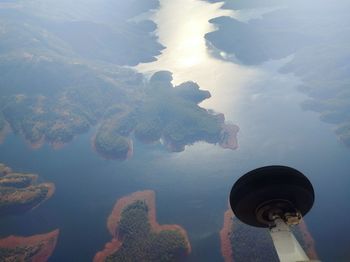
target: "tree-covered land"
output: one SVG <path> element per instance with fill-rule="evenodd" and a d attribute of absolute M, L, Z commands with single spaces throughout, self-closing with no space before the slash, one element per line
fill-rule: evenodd
<path fill-rule="evenodd" d="M 138 101 L 131 107 L 125 109 L 117 108 L 111 111 L 106 118 L 103 124 L 97 133 L 95 140 L 95 146 L 97 150 L 106 156 L 120 158 L 125 158 L 131 149 L 130 134 L 133 132 L 136 138 L 144 142 L 153 142 L 161 140 L 162 138 L 170 151 L 183 151 L 185 146 L 192 144 L 197 141 L 205 141 L 211 143 L 219 143 L 224 122 L 223 116 L 199 107 L 198 103 L 210 97 L 210 92 L 200 90 L 198 84 L 191 82 L 187 82 L 174 87 L 171 83 L 172 77 L 170 72 L 165 71 L 161 71 L 154 74 L 144 87 Z"/>
<path fill-rule="evenodd" d="M 20 261 L 40 261 L 44 262 L 48 260 L 55 248 L 59 232 L 60 231 L 56 230 L 49 233 L 40 235 L 36 235 L 28 237 L 21 237 L 11 236 L 6 238 L 0 239 L 0 260 L 5 262 Z"/>
<path fill-rule="evenodd" d="M 107 257 L 105 261 L 121 261 L 125 262 L 130 261 L 179 261 L 185 257 L 188 253 L 186 241 L 183 235 L 179 231 L 173 230 L 163 230 L 157 233 L 152 230 L 148 217 L 148 205 L 143 201 L 136 201 L 124 208 L 122 212 L 117 232 L 118 238 L 122 243 L 121 247 L 113 254 Z"/>
<path fill-rule="evenodd" d="M 52 195 L 54 188 L 53 184 L 47 183 L 36 184 L 37 175 L 30 174 L 16 173 L 12 172 L 10 168 L 0 163 L 0 216 L 16 214 L 22 213 L 31 209 L 39 205 L 45 200 Z"/>
<path fill-rule="evenodd" d="M 244 224 L 235 217 L 233 220 L 232 232 L 230 235 L 230 240 L 232 248 L 233 258 L 234 261 L 245 261 L 249 262 L 253 261 L 257 262 L 262 261 L 260 262 L 266 261 L 277 262 L 279 261 L 278 256 L 274 248 L 272 240 L 270 235 L 267 229 L 263 229 L 251 227 Z"/>
<path fill-rule="evenodd" d="M 349 69 L 350 50 L 349 45 L 350 37 L 350 21 L 348 17 L 350 6 L 349 1 L 337 1 L 339 2 L 313 0 L 309 1 L 287 1 L 265 0 L 232 1 L 226 0 L 224 8 L 259 10 L 266 7 L 264 16 L 244 22 L 238 20 L 231 17 L 219 17 L 210 21 L 217 26 L 217 30 L 206 35 L 206 39 L 215 47 L 233 56 L 240 62 L 247 65 L 256 65 L 271 60 L 280 59 L 292 55 L 290 60 L 281 68 L 280 72 L 293 74 L 300 78 L 302 82 L 299 89 L 310 97 L 301 106 L 306 110 L 320 112 L 320 119 L 335 126 L 335 133 L 345 145 L 350 146 L 350 97 L 349 88 L 350 78 Z"/>
<path fill-rule="evenodd" d="M 0 257 L 1 261 L 31 261 L 32 257 L 36 255 L 43 247 L 43 244 L 40 244 L 36 246 L 24 246 L 13 248 L 1 248 L 0 246 Z"/>
<path fill-rule="evenodd" d="M 123 159 L 132 154 L 132 137 L 148 143 L 163 140 L 171 151 L 183 151 L 184 147 L 198 141 L 206 141 L 210 143 L 220 143 L 224 117 L 202 108 L 197 104 L 211 96 L 209 92 L 200 90 L 198 85 L 192 82 L 187 82 L 175 87 L 171 83 L 172 78 L 170 72 L 157 72 L 150 80 L 123 65 L 135 65 L 139 63 L 154 60 L 162 48 L 152 32 L 157 28 L 153 22 L 136 20 L 131 18 L 160 5 L 157 0 L 119 2 L 110 0 L 100 1 L 50 1 L 35 0 L 31 1 L 16 1 L 12 8 L 0 8 L 0 132 L 7 124 L 14 133 L 22 136 L 35 148 L 47 143 L 57 146 L 70 142 L 74 137 L 97 126 L 94 142 L 95 149 L 105 157 Z"/>
<path fill-rule="evenodd" d="M 238 219 L 234 216 L 230 236 L 230 240 L 232 249 L 233 259 L 235 261 L 248 261 L 260 262 L 269 261 L 273 262 L 274 261 L 279 262 L 278 256 L 273 244 L 272 239 L 269 232 L 267 228 L 257 228 L 249 226 L 243 223 Z M 302 227 L 298 225 L 299 226 L 294 226 L 292 230 L 297 239 L 307 254 L 315 259 L 314 255 L 315 257 L 313 242 L 309 242 L 313 239 L 304 236 L 309 232 L 304 232 Z"/>

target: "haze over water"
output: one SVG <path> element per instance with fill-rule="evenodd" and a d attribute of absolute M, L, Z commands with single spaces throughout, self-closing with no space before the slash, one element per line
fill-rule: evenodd
<path fill-rule="evenodd" d="M 224 213 L 227 208 L 227 198 L 232 185 L 244 173 L 260 166 L 272 164 L 290 165 L 305 173 L 313 183 L 316 193 L 316 201 L 312 211 L 305 217 L 308 227 L 316 242 L 316 247 L 322 261 L 336 261 L 337 257 L 346 253 L 350 242 L 350 232 L 346 217 L 350 214 L 350 208 L 348 204 L 350 180 L 350 151 L 337 141 L 331 126 L 320 121 L 317 113 L 303 111 L 299 104 L 307 98 L 296 90 L 300 81 L 292 75 L 280 74 L 278 70 L 290 57 L 277 61 L 272 61 L 259 66 L 248 67 L 219 59 L 220 52 L 214 55 L 209 52 L 203 36 L 216 28 L 207 21 L 223 14 L 246 20 L 256 14 L 220 10 L 221 3 L 212 4 L 198 0 L 161 0 L 161 8 L 152 15 L 157 24 L 159 40 L 166 48 L 155 62 L 138 65 L 136 69 L 146 74 L 159 70 L 170 70 L 173 74 L 173 83 L 178 84 L 187 81 L 196 81 L 202 89 L 210 91 L 212 96 L 200 105 L 225 114 L 226 119 L 240 127 L 238 138 L 239 148 L 235 151 L 200 142 L 187 147 L 184 152 L 170 153 L 158 144 L 146 145 L 136 141 L 134 147 L 134 157 L 124 162 L 101 159 L 92 149 L 90 140 L 95 130 L 77 137 L 61 149 L 55 150 L 46 145 L 34 152 L 18 136 L 10 135 L 0 147 L 0 160 L 19 171 L 39 173 L 42 180 L 55 183 L 57 189 L 55 195 L 40 208 L 18 217 L 1 219 L 0 236 L 9 234 L 26 235 L 36 234 L 59 228 L 60 232 L 59 243 L 50 261 L 91 261 L 94 255 L 110 238 L 106 228 L 106 220 L 116 200 L 130 193 L 146 189 L 155 190 L 158 222 L 162 224 L 180 224 L 187 230 L 192 246 L 192 253 L 188 261 L 221 261 L 219 231 L 222 226 Z"/>
<path fill-rule="evenodd" d="M 292 166 L 304 172 L 313 182 L 316 192 L 316 204 L 306 219 L 316 242 L 320 258 L 326 261 L 345 254 L 347 245 L 350 241 L 350 230 L 341 213 L 349 214 L 350 208 L 348 204 L 350 180 L 348 174 L 350 167 L 348 160 L 350 156 L 349 150 L 336 139 L 331 125 L 321 122 L 317 113 L 307 112 L 301 109 L 300 103 L 308 98 L 296 90 L 301 81 L 294 76 L 280 73 L 277 70 L 292 58 L 290 57 L 277 61 L 271 61 L 259 66 L 245 66 L 218 59 L 220 55 L 225 58 L 226 54 L 218 52 L 214 55 L 209 52 L 204 38 L 205 34 L 216 29 L 208 20 L 221 16 L 231 16 L 244 22 L 269 10 L 263 9 L 252 12 L 221 10 L 222 3 L 209 4 L 203 1 L 189 0 L 174 1 L 162 0 L 161 9 L 152 16 L 158 27 L 158 34 L 160 41 L 166 48 L 157 61 L 137 66 L 139 72 L 148 73 L 158 70 L 168 70 L 172 72 L 175 84 L 191 80 L 197 82 L 202 89 L 211 91 L 212 97 L 202 103 L 202 106 L 225 114 L 227 120 L 231 121 L 240 126 L 238 139 L 240 148 L 235 152 L 222 150 L 217 147 L 201 143 L 194 146 L 187 147 L 186 151 L 173 157 L 179 162 L 190 162 L 197 166 L 216 166 L 217 175 L 216 186 L 226 182 L 227 193 L 232 183 L 245 172 L 262 165 L 275 164 L 284 164 Z M 331 242 L 339 244 L 333 246 Z"/>

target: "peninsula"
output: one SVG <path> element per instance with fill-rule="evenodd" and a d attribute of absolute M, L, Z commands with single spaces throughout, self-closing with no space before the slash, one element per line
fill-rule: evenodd
<path fill-rule="evenodd" d="M 0 34 L 1 49 L 0 56 L 0 85 L 2 89 L 0 97 L 0 140 L 5 136 L 8 130 L 24 138 L 32 148 L 38 148 L 46 143 L 58 148 L 70 142 L 76 137 L 95 128 L 97 133 L 93 135 L 93 148 L 103 157 L 110 159 L 125 159 L 132 156 L 134 138 L 146 143 L 162 142 L 170 152 L 182 152 L 185 147 L 199 141 L 222 145 L 226 148 L 236 149 L 236 131 L 225 127 L 225 121 L 221 114 L 203 108 L 198 104 L 212 95 L 207 91 L 201 90 L 197 84 L 190 81 L 173 86 L 171 72 L 163 71 L 156 72 L 149 78 L 126 66 L 133 66 L 143 62 L 154 61 L 163 48 L 154 33 L 157 24 L 149 20 L 137 21 L 132 18 L 159 6 L 159 0 L 147 0 L 141 5 L 134 1 L 119 3 L 98 4 L 94 1 L 88 2 L 80 0 L 69 3 L 58 2 L 53 6 L 43 2 L 21 2 L 21 7 L 2 12 L 0 21 L 6 34 Z M 90 10 L 88 18 L 83 15 L 84 11 L 76 13 L 71 10 Z M 116 17 L 121 20 L 115 21 Z"/>
<path fill-rule="evenodd" d="M 179 261 L 186 257 L 191 251 L 191 247 L 185 230 L 180 225 L 159 225 L 156 220 L 155 195 L 155 191 L 139 191 L 118 200 L 113 209 L 107 221 L 107 227 L 113 238 L 110 242 L 106 244 L 104 249 L 95 255 L 94 262 L 111 261 L 128 261 L 131 259 L 134 261 Z"/>
<path fill-rule="evenodd" d="M 36 235 L 28 237 L 9 236 L 0 240 L 0 261 L 24 261 L 43 262 L 47 261 L 52 254 L 55 248 L 59 234 L 59 230 L 55 230 L 45 234 Z"/>
<path fill-rule="evenodd" d="M 199 86 L 193 82 L 185 82 L 177 86 L 172 86 L 172 76 L 171 72 L 165 71 L 159 71 L 154 74 L 147 83 L 143 90 L 138 102 L 132 107 L 128 106 L 116 108 L 114 110 L 104 122 L 98 131 L 94 140 L 94 148 L 105 157 L 112 158 L 124 159 L 131 155 L 133 149 L 131 140 L 132 134 L 137 139 L 145 143 L 150 143 L 162 140 L 170 152 L 180 152 L 184 150 L 186 145 L 190 145 L 199 141 L 203 141 L 214 144 L 218 144 L 225 148 L 229 148 L 233 150 L 237 148 L 237 134 L 239 130 L 238 126 L 226 123 L 224 115 L 207 109 L 201 108 L 198 104 L 211 96 L 209 92 L 201 90 Z"/>
<path fill-rule="evenodd" d="M 309 111 L 318 112 L 321 121 L 334 125 L 334 132 L 340 142 L 350 148 L 350 94 L 347 89 L 350 79 L 348 58 L 350 54 L 349 41 L 350 30 L 348 17 L 349 5 L 342 3 L 325 2 L 321 4 L 316 0 L 305 1 L 265 0 L 245 0 L 229 1 L 225 0 L 222 8 L 229 9 L 244 13 L 246 11 L 262 12 L 262 16 L 243 21 L 233 17 L 219 17 L 209 20 L 215 26 L 215 30 L 206 34 L 205 37 L 209 48 L 227 54 L 218 57 L 247 65 L 260 65 L 270 61 L 284 59 L 284 65 L 279 69 L 279 73 L 292 74 L 300 79 L 299 90 L 307 95 L 307 99 L 302 102 L 302 109 Z M 211 2 L 216 2 L 216 0 L 207 0 Z"/>
<path fill-rule="evenodd" d="M 43 183 L 37 184 L 36 181 L 39 176 L 35 174 L 31 174 L 17 173 L 13 172 L 11 168 L 3 164 L 0 164 L 0 216 L 16 214 L 22 213 L 32 209 L 38 206 L 53 195 L 55 190 L 54 184 L 50 183 Z"/>

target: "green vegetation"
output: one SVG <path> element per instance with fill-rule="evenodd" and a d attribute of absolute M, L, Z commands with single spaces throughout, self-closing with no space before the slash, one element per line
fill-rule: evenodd
<path fill-rule="evenodd" d="M 116 110 L 116 114 L 110 114 L 104 124 L 99 130 L 96 136 L 95 144 L 98 151 L 108 156 L 114 156 L 118 158 L 125 158 L 129 148 L 128 137 L 134 130 L 135 137 L 144 142 L 154 142 L 162 138 L 168 146 L 171 151 L 183 151 L 185 146 L 193 143 L 197 141 L 205 141 L 211 143 L 216 143 L 220 141 L 220 134 L 222 129 L 223 121 L 221 116 L 198 106 L 198 103 L 211 96 L 209 92 L 200 90 L 198 84 L 191 82 L 187 82 L 175 87 L 171 84 L 172 78 L 171 73 L 166 71 L 161 71 L 154 74 L 145 86 L 143 90 L 143 95 L 133 108 L 128 110 Z"/>
<path fill-rule="evenodd" d="M 28 174 L 16 173 L 10 173 L 5 176 L 0 178 L 0 187 L 5 187 L 24 188 L 29 186 L 37 179 L 37 175 Z"/>
<path fill-rule="evenodd" d="M 170 72 L 164 71 L 155 73 L 148 82 L 141 74 L 121 65 L 132 65 L 153 60 L 161 48 L 152 32 L 156 27 L 152 21 L 140 22 L 130 21 L 132 17 L 158 5 L 158 0 L 146 0 L 141 4 L 136 1 L 123 2 L 108 1 L 101 3 L 78 0 L 73 2 L 60 2 L 35 0 L 30 2 L 20 1 L 21 8 L 0 9 L 0 87 L 2 91 L 0 97 L 0 131 L 8 123 L 14 133 L 22 136 L 36 148 L 46 142 L 55 146 L 69 142 L 76 136 L 98 126 L 94 144 L 97 151 L 108 158 L 125 159 L 132 151 L 132 135 L 144 142 L 155 142 L 163 139 L 171 151 L 183 151 L 184 147 L 197 141 L 219 142 L 223 121 L 221 117 L 198 106 L 201 101 L 210 97 L 209 91 L 202 91 L 196 83 L 187 82 L 175 87 L 171 83 L 172 77 Z"/>
<path fill-rule="evenodd" d="M 52 92 L 56 92 L 55 97 L 40 95 L 29 95 L 24 94 L 7 96 L 6 99 L 0 100 L 2 102 L 1 107 L 5 118 L 15 133 L 22 134 L 30 143 L 35 143 L 43 139 L 51 143 L 64 143 L 68 142 L 76 135 L 87 131 L 91 126 L 96 124 L 102 117 L 105 111 L 123 98 L 125 92 L 121 89 L 99 78 L 93 79 L 90 76 L 89 83 L 82 81 L 73 87 L 69 86 L 60 87 L 58 91 L 52 90 Z M 128 81 L 134 74 L 127 74 L 123 80 L 121 75 L 119 81 Z M 76 70 L 72 67 L 72 71 L 76 73 L 76 82 L 80 76 L 79 66 Z M 125 84 L 124 87 L 129 88 L 133 84 Z"/>
<path fill-rule="evenodd" d="M 119 65 L 134 65 L 144 61 L 152 61 L 162 47 L 151 33 L 155 28 L 154 23 L 150 21 L 137 23 L 128 20 L 134 16 L 158 6 L 158 0 L 148 0 L 140 4 L 133 1 L 118 3 L 114 1 L 107 1 L 103 4 L 90 1 L 59 2 L 34 0 L 29 2 L 19 1 L 15 8 L 6 9 L 6 6 L 0 9 L 0 84 L 2 92 L 0 98 L 0 131 L 7 121 L 14 132 L 22 135 L 31 143 L 36 144 L 40 142 L 59 143 L 67 143 L 75 136 L 86 131 L 92 126 L 102 121 L 109 108 L 126 103 L 133 104 L 142 85 L 142 76 L 130 69 L 123 68 Z M 107 19 L 101 23 L 101 17 Z"/>
<path fill-rule="evenodd" d="M 95 140 L 95 146 L 97 151 L 102 153 L 104 156 L 114 158 L 122 158 L 120 159 L 126 158 L 128 153 L 130 149 L 130 143 L 127 138 L 120 135 L 114 132 L 107 132 L 104 130 L 97 133 Z"/>
<path fill-rule="evenodd" d="M 162 137 L 173 151 L 182 151 L 185 145 L 191 144 L 197 141 L 206 141 L 210 143 L 215 143 L 219 141 L 222 121 L 218 115 L 213 114 L 197 105 L 199 103 L 210 96 L 209 92 L 199 90 L 198 85 L 192 82 L 188 82 L 174 87 L 171 84 L 172 77 L 158 80 L 156 74 L 150 81 L 147 87 L 146 93 L 147 95 L 137 110 L 136 116 L 141 120 L 137 128 L 136 137 L 140 136 L 143 140 L 149 136 L 151 141 Z"/>
<path fill-rule="evenodd" d="M 41 243 L 37 244 L 39 245 L 33 246 L 20 246 L 13 248 L 1 248 L 0 246 L 0 260 L 3 261 L 31 261 L 32 257 L 34 256 L 40 252 L 40 250 L 45 246 Z"/>
<path fill-rule="evenodd" d="M 15 188 L 9 187 L 0 187 L 0 193 L 1 197 L 0 206 L 0 214 L 4 215 L 7 214 L 16 214 L 24 212 L 31 209 L 39 204 L 44 201 L 47 196 L 48 192 L 48 187 L 45 185 L 40 185 L 36 186 L 30 186 L 26 188 L 22 189 Z"/>
<path fill-rule="evenodd" d="M 234 261 L 241 261 L 243 260 L 248 262 L 253 261 L 257 262 L 262 261 L 260 262 L 266 261 L 277 262 L 279 261 L 278 256 L 274 248 L 272 240 L 270 235 L 267 229 L 256 228 L 246 225 L 234 217 L 233 219 L 232 232 L 230 235 L 230 240 L 232 248 L 233 256 Z"/>
<path fill-rule="evenodd" d="M 37 180 L 37 175 L 30 174 L 14 173 L 7 167 L 1 164 L 1 170 L 8 170 L 0 176 L 0 212 L 1 216 L 5 215 L 16 214 L 24 212 L 29 210 L 38 205 L 42 202 L 47 198 L 49 193 L 52 188 L 52 184 L 35 184 L 36 178 Z"/>
<path fill-rule="evenodd" d="M 164 230 L 158 233 L 152 232 L 150 224 L 148 220 L 148 207 L 144 201 L 136 201 L 129 205 L 122 211 L 121 218 L 118 227 L 118 238 L 122 241 L 122 245 L 117 252 L 107 257 L 106 261 L 121 261 L 125 262 L 130 261 L 178 261 L 184 258 L 187 253 L 187 247 L 185 239 L 178 231 L 168 230 Z"/>
<path fill-rule="evenodd" d="M 23 237 L 11 236 L 6 238 L 0 239 L 0 261 L 8 262 L 21 261 L 27 262 L 32 261 L 46 261 L 50 257 L 53 252 L 56 245 L 57 240 L 59 233 L 58 229 L 49 233 L 40 235 L 35 235 L 27 237 Z"/>
<path fill-rule="evenodd" d="M 264 228 L 257 228 L 249 226 L 243 223 L 238 219 L 234 216 L 233 221 L 232 230 L 230 236 L 230 240 L 232 248 L 234 261 L 247 261 L 262 262 L 266 261 L 277 262 L 279 261 L 277 253 L 275 249 L 268 229 Z M 299 226 L 293 226 L 292 231 L 298 241 L 305 251 L 307 253 L 312 246 L 304 240 L 306 240 L 303 236 L 304 233 Z"/>

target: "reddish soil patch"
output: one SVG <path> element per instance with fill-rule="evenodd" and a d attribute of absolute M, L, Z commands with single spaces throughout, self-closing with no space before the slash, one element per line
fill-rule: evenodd
<path fill-rule="evenodd" d="M 233 223 L 232 219 L 233 217 L 233 213 L 231 209 L 228 209 L 224 214 L 224 222 L 223 227 L 220 232 L 221 246 L 221 252 L 224 258 L 224 262 L 233 262 L 233 252 L 230 240 L 230 236 L 232 229 Z"/>
<path fill-rule="evenodd" d="M 38 149 L 42 147 L 44 145 L 45 141 L 44 137 L 42 137 L 42 138 L 35 142 L 31 142 L 28 140 L 26 140 L 26 143 L 33 149 Z"/>
<path fill-rule="evenodd" d="M 313 260 L 318 260 L 318 256 L 316 251 L 315 242 L 312 236 L 308 230 L 306 223 L 305 223 L 303 219 L 300 224 L 298 226 L 302 234 L 302 237 L 307 246 L 305 251 L 309 258 Z"/>
<path fill-rule="evenodd" d="M 95 255 L 94 262 L 100 262 L 105 261 L 106 257 L 115 252 L 119 249 L 122 244 L 118 239 L 117 231 L 118 227 L 118 223 L 121 218 L 121 214 L 124 208 L 138 200 L 145 201 L 149 209 L 148 212 L 148 217 L 151 227 L 154 232 L 160 232 L 164 230 L 168 230 L 179 231 L 186 241 L 187 245 L 188 255 L 191 251 L 191 246 L 185 229 L 178 225 L 159 225 L 156 219 L 155 194 L 155 191 L 148 190 L 146 191 L 139 191 L 134 193 L 130 195 L 119 199 L 115 205 L 107 221 L 107 227 L 110 233 L 113 237 L 112 241 L 106 244 L 105 249 L 99 252 Z"/>
<path fill-rule="evenodd" d="M 43 262 L 47 261 L 54 251 L 59 233 L 58 229 L 46 234 L 35 235 L 28 237 L 9 236 L 9 237 L 0 240 L 0 248 L 8 248 L 13 249 L 17 247 L 36 246 L 40 244 L 44 244 L 43 245 L 39 252 L 35 254 L 32 258 L 31 262 Z"/>
<path fill-rule="evenodd" d="M 222 148 L 226 148 L 234 150 L 238 148 L 238 144 L 237 133 L 239 132 L 239 128 L 237 125 L 231 124 L 225 124 L 225 122 L 222 126 L 221 134 L 221 138 L 220 145 Z"/>
<path fill-rule="evenodd" d="M 93 262 L 101 262 L 105 261 L 108 256 L 118 251 L 118 249 L 122 246 L 122 242 L 117 239 L 118 238 L 113 238 L 112 240 L 105 245 L 104 250 L 97 253 L 96 254 L 93 260 Z"/>
<path fill-rule="evenodd" d="M 45 200 L 46 200 L 52 197 L 55 192 L 55 188 L 56 189 L 54 184 L 52 183 L 44 183 L 44 186 L 45 184 L 48 188 L 48 192 Z"/>

